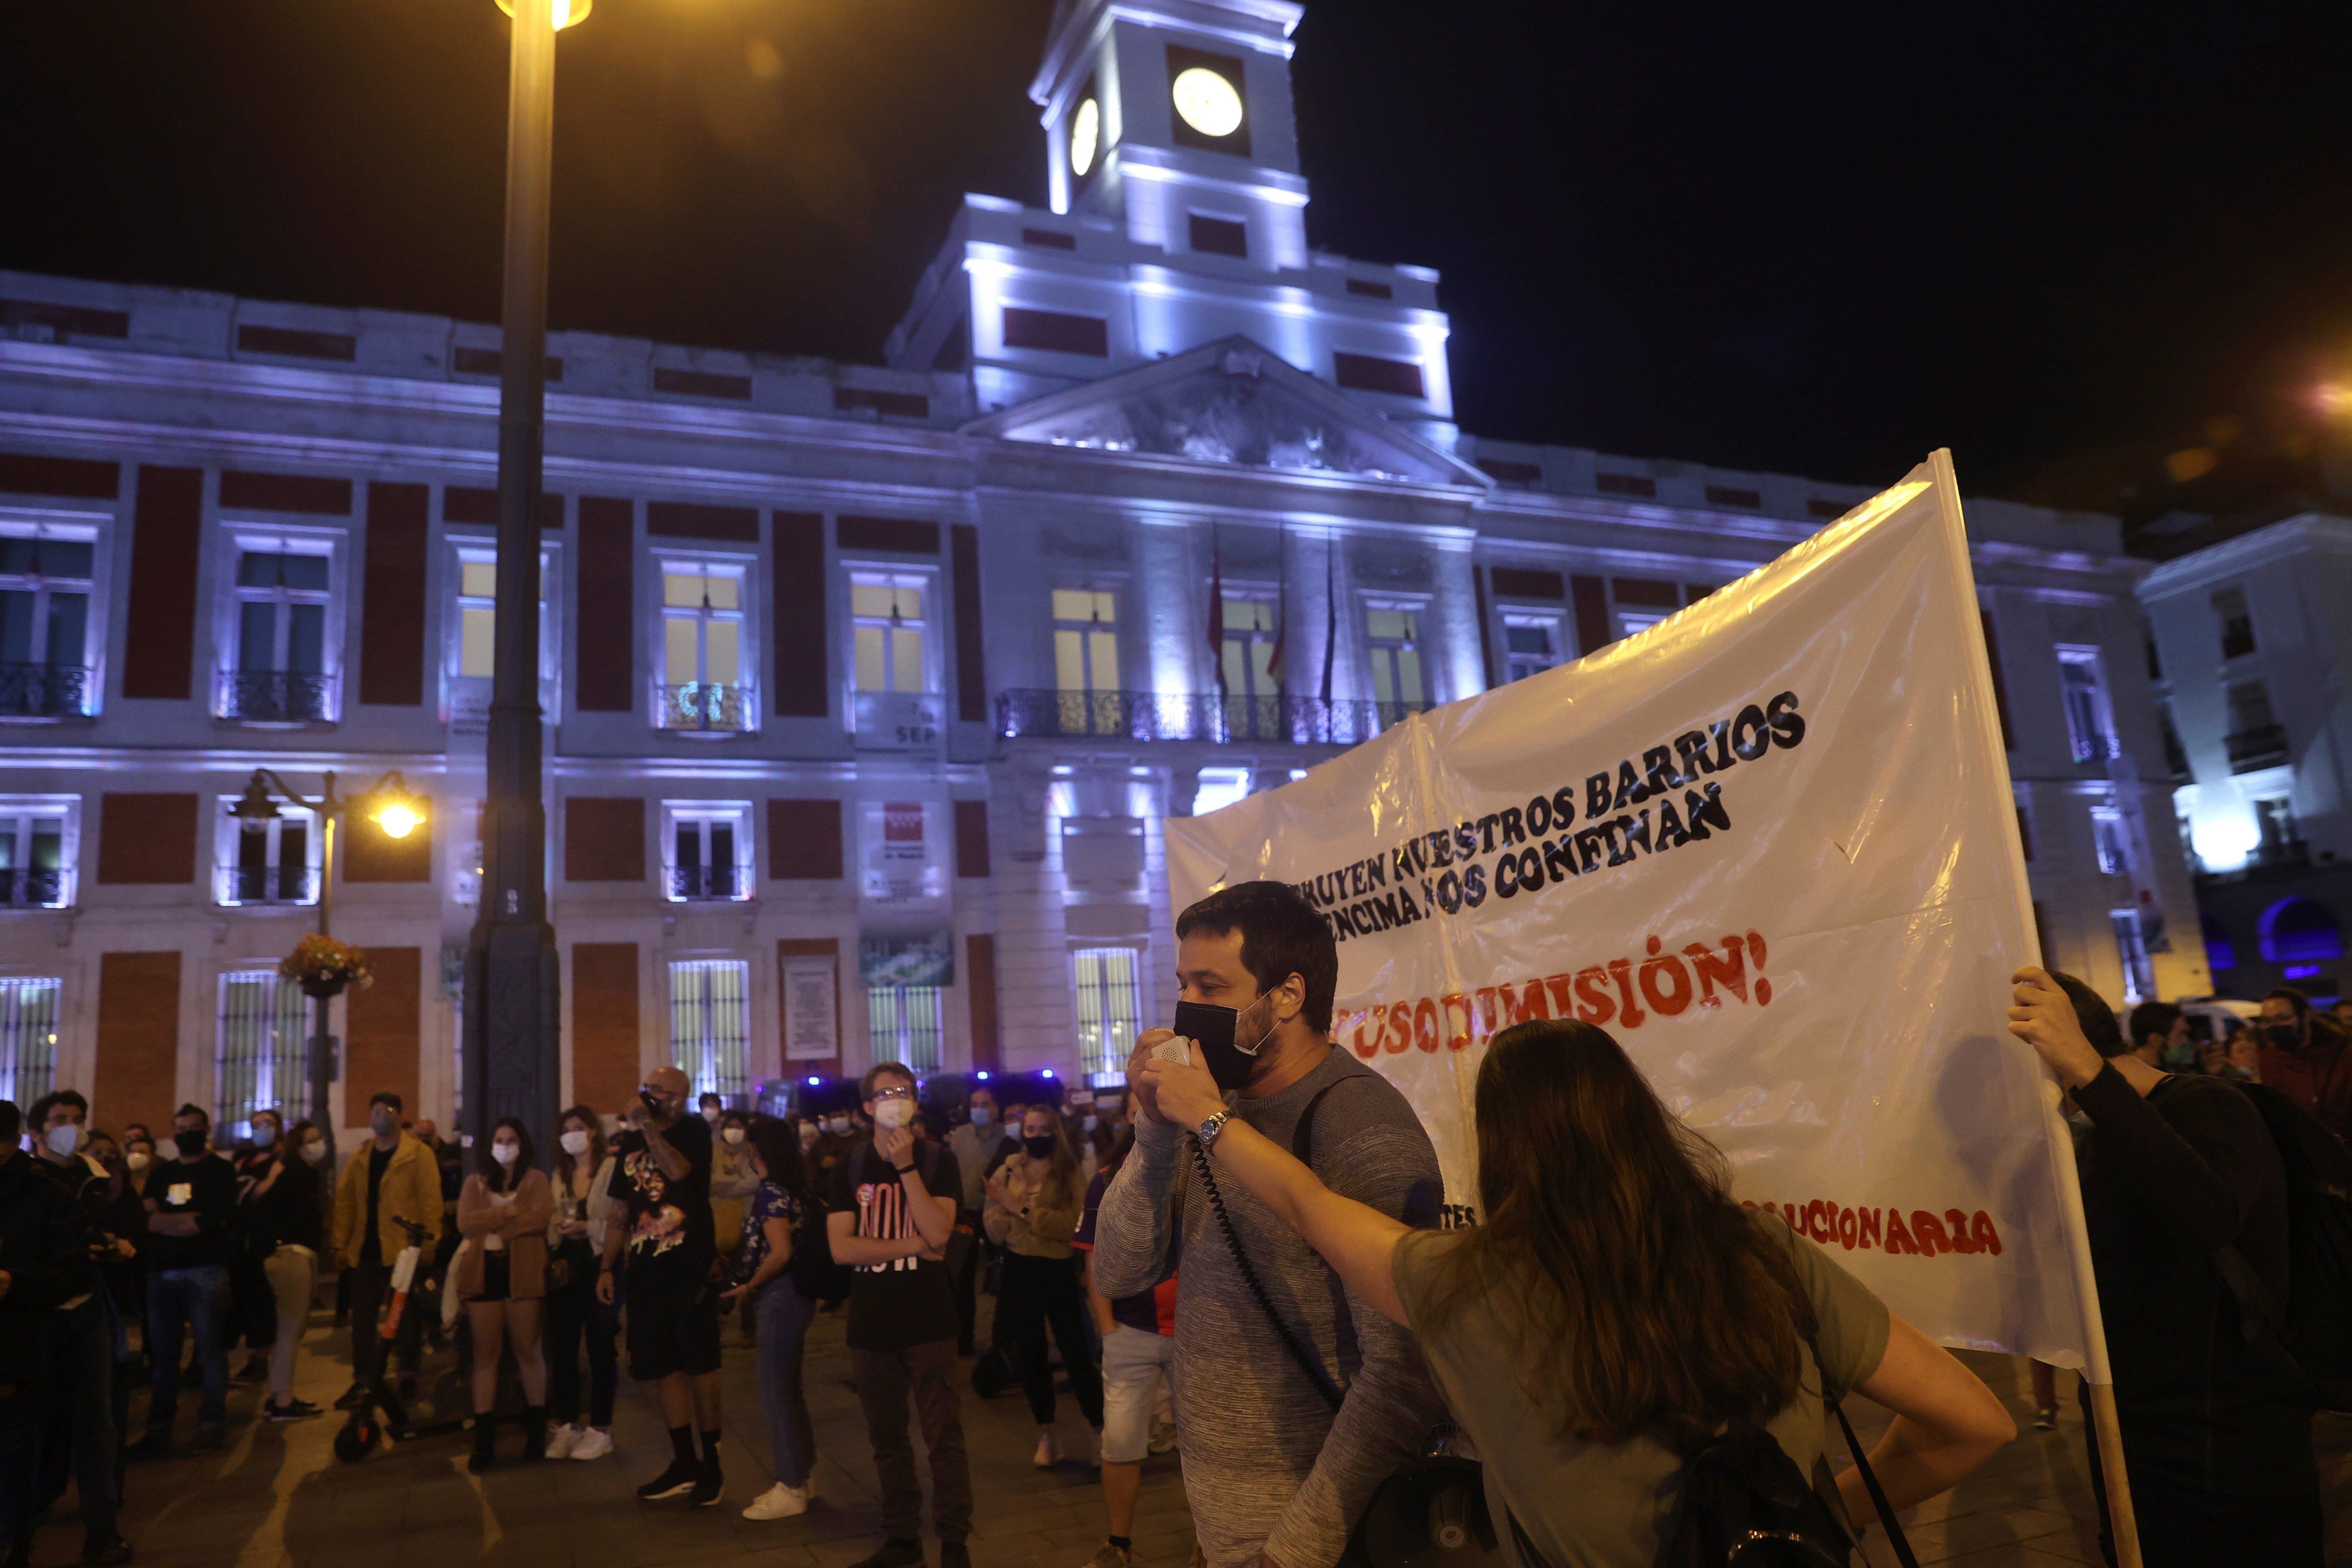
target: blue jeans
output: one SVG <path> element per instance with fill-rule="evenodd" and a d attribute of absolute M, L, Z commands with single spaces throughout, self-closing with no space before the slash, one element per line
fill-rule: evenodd
<path fill-rule="evenodd" d="M 814 1458 L 814 1433 L 803 1386 L 803 1341 L 814 1310 L 787 1273 L 766 1283 L 757 1295 L 757 1376 L 772 1434 L 772 1461 L 776 1481 L 797 1489 L 807 1485 Z"/>
<path fill-rule="evenodd" d="M 223 1266 L 203 1266 L 152 1272 L 148 1287 L 148 1346 L 153 1364 L 148 1431 L 169 1434 L 175 1419 L 180 1385 L 180 1361 L 184 1329 L 194 1337 L 194 1359 L 202 1373 L 203 1392 L 198 1415 L 199 1430 L 224 1426 L 228 1378 L 226 1346 L 221 1333 L 231 1304 L 228 1273 Z"/>

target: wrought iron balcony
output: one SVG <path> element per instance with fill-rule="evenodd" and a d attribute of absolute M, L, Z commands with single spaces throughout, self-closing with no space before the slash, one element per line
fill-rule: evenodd
<path fill-rule="evenodd" d="M 254 867 L 229 865 L 217 868 L 218 902 L 226 905 L 292 905 L 314 903 L 318 895 L 318 870 L 308 867 Z"/>
<path fill-rule="evenodd" d="M 670 868 L 669 877 L 672 898 L 681 900 L 729 900 L 747 896 L 749 890 L 744 879 L 733 864 L 684 865 Z"/>
<path fill-rule="evenodd" d="M 87 668 L 25 663 L 0 663 L 0 717 L 53 719 L 88 714 L 91 671 Z"/>
<path fill-rule="evenodd" d="M 2284 725 L 2274 723 L 2252 727 L 2225 736 L 2225 745 L 2231 773 L 2236 775 L 2285 763 L 2291 756 Z"/>
<path fill-rule="evenodd" d="M 1286 696 L 1250 696 L 1029 689 L 1003 691 L 997 699 L 998 731 L 1006 738 L 1045 736 L 1096 737 L 1138 741 L 1193 740 L 1220 743 L 1261 742 L 1310 745 L 1353 745 L 1368 740 L 1432 704 Z"/>
<path fill-rule="evenodd" d="M 321 674 L 288 671 L 229 671 L 221 675 L 219 711 L 221 717 L 256 722 L 317 723 L 333 719 L 336 678 Z"/>
<path fill-rule="evenodd" d="M 70 901 L 73 886 L 73 874 L 66 868 L 0 870 L 0 900 L 5 907 L 24 909 L 63 907 Z"/>
<path fill-rule="evenodd" d="M 655 685 L 652 718 L 656 730 L 737 734 L 752 729 L 755 716 L 751 690 L 747 685 L 697 682 L 679 685 Z"/>

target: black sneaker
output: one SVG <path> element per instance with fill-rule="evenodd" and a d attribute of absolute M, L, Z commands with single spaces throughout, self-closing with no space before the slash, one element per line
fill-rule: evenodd
<path fill-rule="evenodd" d="M 364 1383 L 355 1382 L 335 1401 L 334 1409 L 348 1410 L 358 1407 L 371 1397 L 370 1390 Z"/>
<path fill-rule="evenodd" d="M 646 1501 L 657 1500 L 685 1494 L 696 1489 L 703 1469 L 698 1462 L 674 1458 L 671 1464 L 659 1477 L 636 1488 L 637 1499 Z"/>
<path fill-rule="evenodd" d="M 701 1465 L 691 1491 L 691 1504 L 697 1507 L 715 1506 L 720 1500 L 723 1485 L 723 1475 L 719 1464 L 714 1461 Z"/>
<path fill-rule="evenodd" d="M 267 1419 L 276 1423 L 285 1423 L 319 1417 L 324 1413 L 319 1405 L 293 1396 L 283 1405 L 272 1402 L 266 1405 Z"/>
<path fill-rule="evenodd" d="M 891 1539 L 887 1541 L 870 1555 L 851 1565 L 851 1568 L 922 1568 L 926 1561 L 920 1539 Z M 943 1555 L 951 1544 L 960 1549 L 961 1543 L 943 1543 Z"/>

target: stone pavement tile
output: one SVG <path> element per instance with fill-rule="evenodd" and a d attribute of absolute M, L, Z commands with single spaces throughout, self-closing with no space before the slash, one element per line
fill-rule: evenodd
<path fill-rule="evenodd" d="M 2078 1521 L 2067 1515 L 2029 1508 L 1990 1510 L 1939 1522 L 1906 1523 L 1906 1534 L 1924 1563 L 1932 1555 L 1938 1560 L 1961 1557 L 1994 1545 L 2024 1543 L 2056 1535 L 2088 1542 L 2095 1552 L 2095 1531 L 2088 1521 Z"/>

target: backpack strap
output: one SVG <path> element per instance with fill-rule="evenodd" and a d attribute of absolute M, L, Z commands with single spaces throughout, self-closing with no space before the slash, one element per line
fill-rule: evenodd
<path fill-rule="evenodd" d="M 1902 1568 L 1920 1568 L 1909 1542 L 1868 1459 L 1865 1446 L 1861 1444 L 1842 1405 L 1842 1400 L 1827 1400 L 1829 1409 L 1835 1414 L 1848 1447 Z M 1815 1355 L 1816 1371 L 1821 1368 L 1817 1350 Z M 1823 1376 L 1825 1400 L 1827 1378 Z"/>

